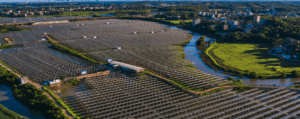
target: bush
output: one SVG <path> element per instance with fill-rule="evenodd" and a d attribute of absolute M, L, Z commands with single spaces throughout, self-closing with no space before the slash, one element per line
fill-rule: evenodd
<path fill-rule="evenodd" d="M 256 72 L 251 72 L 249 75 L 250 77 L 255 79 L 259 77 L 257 75 Z"/>
<path fill-rule="evenodd" d="M 232 77 L 228 77 L 227 79 L 231 81 L 235 81 L 236 80 Z"/>
<path fill-rule="evenodd" d="M 298 71 L 294 70 L 291 72 L 291 77 L 298 78 L 300 74 L 299 73 Z"/>
<path fill-rule="evenodd" d="M 64 75 L 61 75 L 60 78 L 62 80 L 66 78 Z"/>
<path fill-rule="evenodd" d="M 284 72 L 282 73 L 281 73 L 280 77 L 283 78 L 287 77 L 286 76 L 286 73 Z"/>

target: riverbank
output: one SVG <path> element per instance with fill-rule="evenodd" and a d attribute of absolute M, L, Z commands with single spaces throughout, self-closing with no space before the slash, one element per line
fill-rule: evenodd
<path fill-rule="evenodd" d="M 26 119 L 24 117 L 10 110 L 4 106 L 0 104 L 0 117 L 4 119 Z"/>
<path fill-rule="evenodd" d="M 20 85 L 18 79 L 22 76 L 14 72 L 1 63 L 0 64 L 0 76 L 1 74 L 0 80 L 0 84 L 3 84 L 9 86 L 13 93 L 13 96 L 22 104 L 32 109 L 41 111 L 46 118 L 49 119 L 54 119 L 52 118 L 61 119 L 71 119 L 65 115 L 68 115 L 63 109 L 56 104 L 55 105 L 54 99 L 45 92 L 33 85 L 30 84 Z M 64 112 L 66 113 L 64 115 L 63 111 Z M 31 82 L 30 80 L 27 81 Z"/>

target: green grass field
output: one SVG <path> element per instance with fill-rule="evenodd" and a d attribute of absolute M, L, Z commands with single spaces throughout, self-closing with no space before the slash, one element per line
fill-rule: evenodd
<path fill-rule="evenodd" d="M 192 20 L 167 20 L 174 24 L 179 24 L 181 22 L 179 21 L 184 21 L 186 23 L 192 22 Z"/>
<path fill-rule="evenodd" d="M 223 64 L 230 67 L 239 69 L 245 71 L 245 70 L 249 70 L 251 72 L 255 72 L 259 75 L 268 77 L 275 76 L 279 76 L 280 72 L 284 72 L 289 75 L 291 71 L 294 70 L 300 71 L 300 64 L 298 63 L 294 63 L 297 65 L 293 66 L 291 64 L 292 62 L 284 60 L 282 64 L 280 59 L 275 57 L 268 54 L 267 49 L 267 48 L 262 46 L 258 44 L 236 44 L 222 43 L 218 43 L 214 45 L 213 53 L 217 56 L 217 57 L 221 59 Z"/>

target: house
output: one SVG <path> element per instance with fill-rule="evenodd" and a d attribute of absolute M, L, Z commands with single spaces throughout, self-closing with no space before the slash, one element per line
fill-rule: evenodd
<path fill-rule="evenodd" d="M 229 21 L 228 24 L 232 25 L 230 26 L 238 25 L 238 21 L 232 20 L 233 21 Z"/>
<path fill-rule="evenodd" d="M 117 47 L 118 50 L 121 50 L 121 47 Z"/>
<path fill-rule="evenodd" d="M 28 83 L 28 77 L 21 77 L 23 78 L 19 78 L 20 84 L 23 84 L 21 85 Z"/>
<path fill-rule="evenodd" d="M 49 85 L 56 84 L 60 84 L 60 79 L 56 79 L 56 80 L 47 81 L 45 82 Z"/>
<path fill-rule="evenodd" d="M 246 33 L 251 32 L 251 29 L 249 28 L 244 28 L 243 31 L 243 33 Z"/>
<path fill-rule="evenodd" d="M 228 25 L 222 25 L 222 30 L 228 30 Z"/>
<path fill-rule="evenodd" d="M 80 73 L 80 75 L 86 75 L 87 73 L 87 71 L 86 70 L 82 70 Z"/>
<path fill-rule="evenodd" d="M 286 38 L 283 42 L 284 46 L 293 45 L 299 45 L 300 44 L 300 40 L 298 40 L 291 38 Z"/>
<path fill-rule="evenodd" d="M 192 27 L 194 27 L 201 22 L 201 19 L 193 19 L 192 23 Z"/>

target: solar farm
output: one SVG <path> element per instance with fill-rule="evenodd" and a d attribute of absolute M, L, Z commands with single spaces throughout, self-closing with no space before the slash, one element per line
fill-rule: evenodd
<path fill-rule="evenodd" d="M 57 79 L 62 75 L 69 77 L 79 76 L 81 71 L 85 70 L 89 74 L 109 69 L 111 74 L 86 78 L 84 82 L 89 88 L 85 91 L 76 91 L 73 95 L 67 98 L 73 98 L 88 115 L 86 117 L 94 119 L 117 119 L 124 118 L 128 119 L 151 118 L 156 118 L 167 119 L 171 118 L 182 119 L 213 119 L 217 118 L 228 119 L 236 118 L 239 119 L 251 118 L 256 119 L 263 119 L 267 118 L 274 119 L 280 118 L 287 119 L 292 119 L 300 117 L 300 108 L 299 91 L 280 87 L 268 88 L 252 88 L 243 92 L 239 92 L 232 88 L 227 88 L 219 92 L 200 97 L 191 93 L 187 93 L 161 77 L 201 91 L 224 85 L 231 83 L 231 81 L 210 75 L 193 68 L 193 64 L 179 55 L 182 55 L 182 46 L 177 45 L 189 40 L 191 33 L 181 29 L 172 29 L 162 24 L 147 21 L 131 20 L 108 19 L 106 20 L 101 20 L 74 22 L 55 24 L 23 26 L 32 29 L 28 31 L 4 33 L 0 34 L 0 43 L 7 43 L 3 38 L 10 38 L 14 44 L 22 44 L 24 46 L 5 49 L 0 50 L 0 60 L 12 68 L 24 75 L 29 77 L 32 81 L 40 83 L 50 80 Z M 101 63 L 96 64 L 86 60 L 52 49 L 53 44 L 47 42 L 49 36 L 53 38 L 54 42 L 75 49 L 83 55 L 92 57 L 99 62 L 104 62 L 108 59 L 144 68 L 152 74 L 145 75 L 129 75 L 118 69 L 113 69 Z"/>

